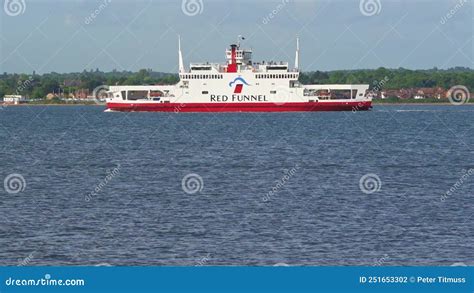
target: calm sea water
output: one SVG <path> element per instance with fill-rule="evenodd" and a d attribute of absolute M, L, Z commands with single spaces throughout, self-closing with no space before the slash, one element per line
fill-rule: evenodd
<path fill-rule="evenodd" d="M 450 265 L 457 262 L 474 265 L 474 169 L 474 106 L 376 106 L 372 112 L 249 114 L 103 113 L 102 107 L 5 107 L 0 110 L 0 179 L 5 185 L 0 190 L 0 265 L 272 265 L 284 263 L 290 265 Z"/>

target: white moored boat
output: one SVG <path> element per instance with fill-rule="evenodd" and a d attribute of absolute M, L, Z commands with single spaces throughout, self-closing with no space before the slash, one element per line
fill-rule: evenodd
<path fill-rule="evenodd" d="M 252 50 L 241 48 L 239 35 L 239 41 L 226 50 L 227 63 L 192 63 L 189 70 L 185 69 L 182 56 L 180 40 L 178 47 L 180 81 L 175 85 L 117 86 L 110 86 L 106 102 L 107 108 L 114 111 L 148 111 L 171 112 L 278 112 L 301 111 L 356 111 L 367 110 L 371 108 L 372 98 L 367 95 L 368 85 L 321 84 L 313 85 L 303 85 L 299 83 L 299 40 L 297 44 L 294 69 L 290 69 L 288 62 L 268 62 L 256 63 L 252 61 Z"/>

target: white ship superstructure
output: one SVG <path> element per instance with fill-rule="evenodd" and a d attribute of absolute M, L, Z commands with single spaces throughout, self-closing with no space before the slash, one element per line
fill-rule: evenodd
<path fill-rule="evenodd" d="M 110 86 L 107 101 L 107 109 L 121 111 L 207 112 L 274 112 L 297 111 L 334 111 L 341 110 L 352 111 L 367 110 L 371 108 L 371 97 L 367 96 L 368 85 L 352 85 L 334 84 L 302 85 L 299 81 L 299 39 L 297 42 L 294 67 L 290 68 L 289 62 L 276 62 L 272 61 L 257 63 L 252 61 L 252 50 L 241 48 L 239 35 L 239 41 L 226 50 L 226 63 L 191 63 L 188 71 L 184 66 L 181 49 L 181 42 L 178 43 L 179 82 L 175 85 L 117 86 Z"/>

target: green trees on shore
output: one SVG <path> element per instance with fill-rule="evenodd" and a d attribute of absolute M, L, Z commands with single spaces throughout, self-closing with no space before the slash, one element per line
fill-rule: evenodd
<path fill-rule="evenodd" d="M 35 99 L 44 99 L 48 93 L 62 93 L 64 96 L 82 89 L 90 92 L 99 85 L 140 85 L 163 84 L 175 84 L 178 80 L 178 75 L 158 72 L 147 69 L 143 69 L 137 72 L 122 71 L 102 72 L 98 70 L 92 71 L 84 71 L 80 73 L 50 73 L 39 75 L 34 73 L 30 74 L 10 74 L 6 73 L 0 74 L 0 98 L 7 94 L 16 94 L 25 96 Z M 300 82 L 304 84 L 316 84 L 327 83 L 331 84 L 358 83 L 370 84 L 371 88 L 382 89 L 423 88 L 440 87 L 447 89 L 455 85 L 465 85 L 472 93 L 474 89 L 474 69 L 458 67 L 446 70 L 433 69 L 427 70 L 390 69 L 382 68 L 371 70 L 356 70 L 350 71 L 346 70 L 325 72 L 320 71 L 301 73 Z"/>
<path fill-rule="evenodd" d="M 331 84 L 338 83 L 362 83 L 371 85 L 371 89 L 375 87 L 386 89 L 423 88 L 442 87 L 440 88 L 448 89 L 456 85 L 465 85 L 472 93 L 474 90 L 474 70 L 467 68 L 458 67 L 446 70 L 433 69 L 425 70 L 391 69 L 381 68 L 373 70 L 338 71 L 324 72 L 318 71 L 314 72 L 304 73 L 300 74 L 300 80 L 302 84 L 323 83 L 327 83 Z"/>

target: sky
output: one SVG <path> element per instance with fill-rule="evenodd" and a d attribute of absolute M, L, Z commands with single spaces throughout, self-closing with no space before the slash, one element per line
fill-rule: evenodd
<path fill-rule="evenodd" d="M 177 59 L 178 35 L 181 35 L 184 60 L 187 68 L 191 62 L 225 62 L 224 53 L 229 44 L 236 42 L 238 34 L 244 36 L 243 47 L 253 48 L 253 58 L 255 62 L 267 60 L 294 62 L 296 35 L 301 39 L 300 67 L 302 71 L 355 69 L 390 68 L 428 69 L 433 67 L 444 68 L 459 66 L 474 68 L 474 0 L 279 0 L 275 1 L 237 0 L 62 0 L 3 0 L 3 8 L 0 12 L 0 72 L 17 73 L 78 72 L 98 69 L 104 71 L 119 70 L 136 71 L 146 67 L 155 71 L 176 73 L 178 69 Z"/>

